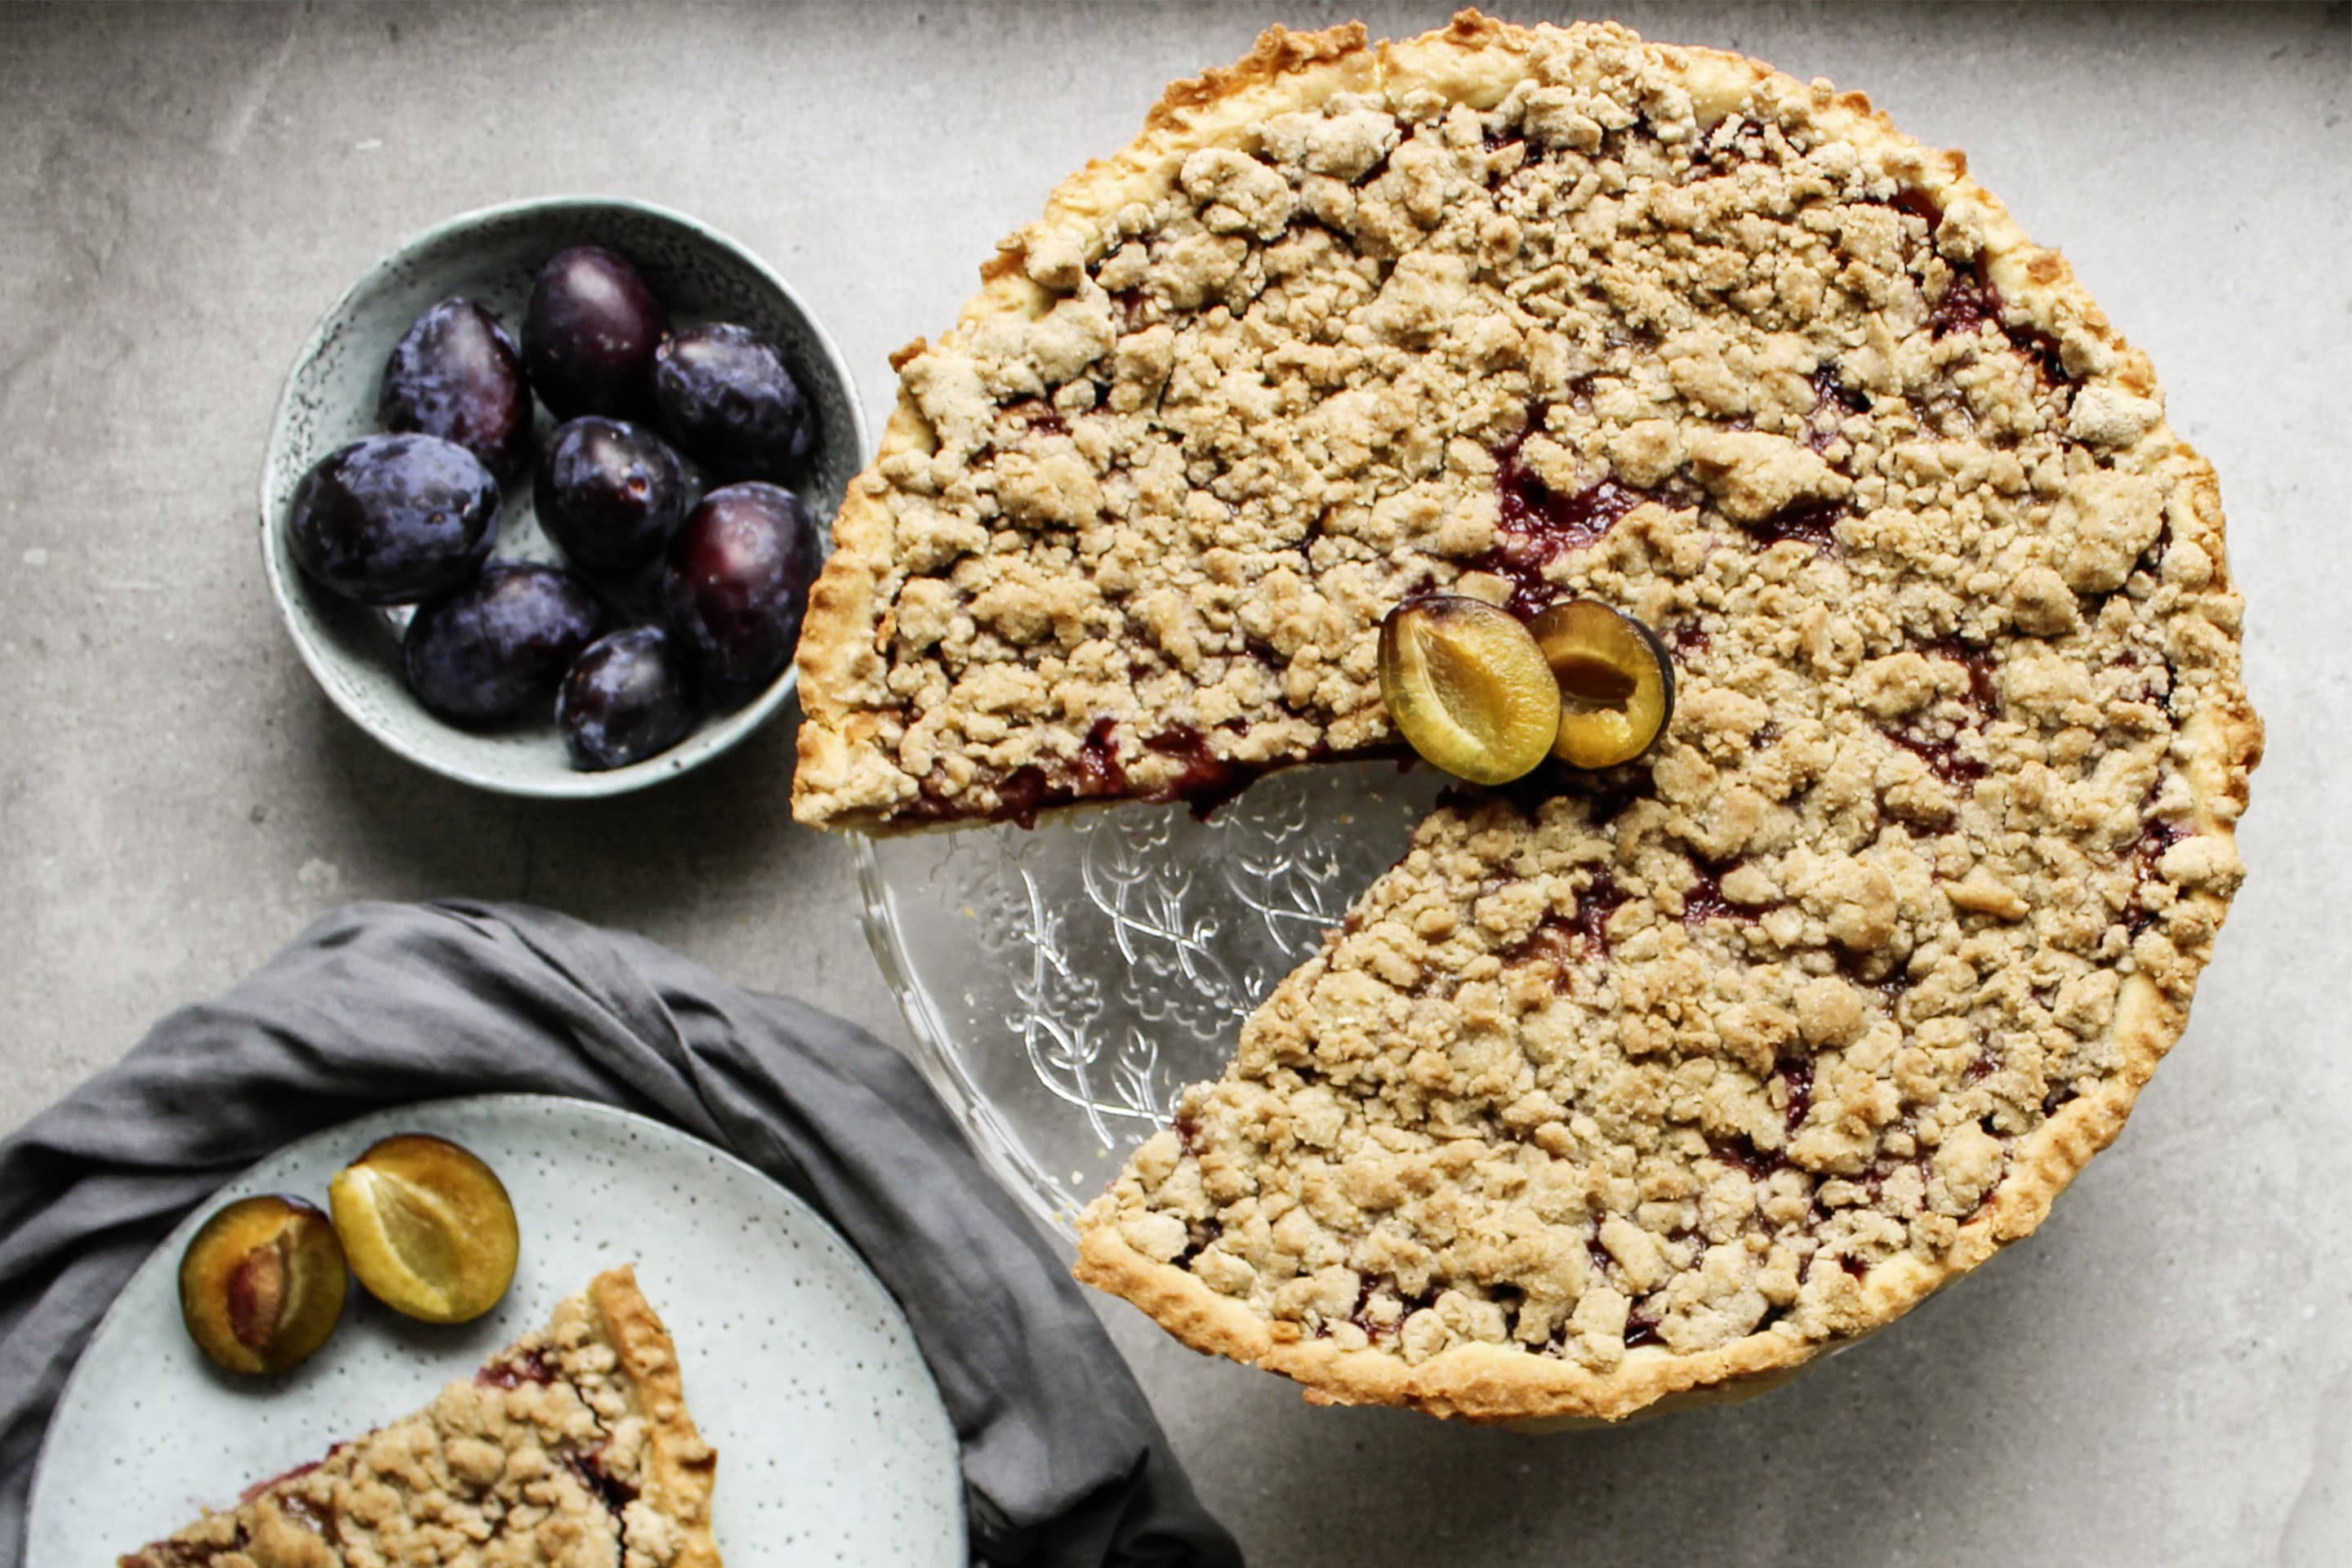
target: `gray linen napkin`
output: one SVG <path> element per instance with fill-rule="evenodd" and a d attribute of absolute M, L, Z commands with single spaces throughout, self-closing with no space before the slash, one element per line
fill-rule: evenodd
<path fill-rule="evenodd" d="M 742 1158 L 815 1205 L 866 1258 L 904 1308 L 960 1436 L 973 1552 L 988 1563 L 1046 1567 L 1239 1565 L 1237 1547 L 1196 1500 L 1136 1384 L 1041 1236 L 975 1162 L 942 1106 L 903 1058 L 849 1024 L 790 1000 L 739 990 L 656 944 L 524 906 L 358 904 L 325 918 L 224 998 L 173 1013 L 122 1060 L 0 1142 L 0 1563 L 20 1562 L 29 1471 L 60 1386 L 106 1306 L 165 1231 L 228 1177 L 291 1140 L 383 1106 L 488 1090 L 553 1093 L 615 1104 L 661 1119 Z"/>

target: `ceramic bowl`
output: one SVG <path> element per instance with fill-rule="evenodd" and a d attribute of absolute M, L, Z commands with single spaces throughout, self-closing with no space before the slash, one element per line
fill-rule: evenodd
<path fill-rule="evenodd" d="M 478 301 L 517 334 L 535 272 L 549 257 L 570 245 L 601 245 L 632 259 L 667 306 L 674 326 L 724 320 L 746 325 L 776 344 L 815 412 L 816 443 L 795 489 L 820 521 L 832 518 L 868 448 L 853 381 L 831 338 L 782 278 L 740 245 L 683 215 L 618 198 L 546 198 L 488 208 L 451 218 L 402 245 L 366 273 L 322 316 L 289 374 L 278 407 L 261 481 L 261 541 L 268 578 L 300 657 L 335 705 L 373 737 L 416 764 L 464 784 L 505 794 L 553 799 L 611 795 L 677 776 L 734 745 L 770 718 L 795 688 L 793 668 L 734 709 L 706 714 L 698 729 L 667 752 L 605 773 L 573 770 L 551 719 L 493 731 L 465 731 L 433 716 L 409 693 L 401 677 L 399 640 L 409 613 L 353 605 L 321 588 L 299 571 L 287 546 L 287 522 L 294 490 L 308 469 L 340 445 L 374 432 L 380 377 L 391 349 L 426 307 L 453 293 Z M 562 562 L 562 556 L 536 523 L 529 472 L 504 487 L 496 558 Z M 651 574 L 612 594 L 631 619 L 655 619 Z M 555 424 L 542 406 L 535 416 L 540 444 Z M 688 462 L 698 496 L 704 479 Z"/>

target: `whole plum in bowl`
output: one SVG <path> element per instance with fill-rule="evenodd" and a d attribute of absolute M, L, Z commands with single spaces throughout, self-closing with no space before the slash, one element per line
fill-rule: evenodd
<path fill-rule="evenodd" d="M 681 215 L 625 199 L 582 197 L 526 201 L 454 217 L 401 245 L 322 315 L 282 392 L 261 478 L 261 537 L 266 572 L 299 653 L 334 705 L 387 748 L 441 775 L 502 794 L 554 798 L 615 795 L 677 775 L 739 742 L 775 713 L 795 686 L 789 652 L 772 668 L 763 647 L 742 680 L 692 679 L 676 692 L 655 679 L 643 637 L 624 642 L 635 663 L 603 658 L 599 680 L 615 695 L 614 739 L 583 747 L 557 722 L 562 668 L 541 668 L 597 632 L 610 641 L 640 626 L 677 631 L 668 594 L 668 543 L 704 497 L 739 479 L 734 425 L 682 428 L 717 466 L 658 428 L 653 350 L 638 340 L 648 321 L 660 326 L 659 343 L 721 344 L 726 374 L 745 364 L 770 384 L 779 363 L 797 404 L 780 426 L 765 404 L 753 426 L 769 481 L 788 493 L 796 528 L 777 591 L 798 596 L 829 544 L 828 523 L 869 447 L 852 379 L 825 331 L 781 278 L 740 245 Z M 454 564 L 393 581 L 318 571 L 318 535 L 296 528 L 304 484 L 339 451 L 399 429 L 477 448 L 495 515 L 482 530 L 480 489 L 453 490 Z M 488 583 L 531 586 L 533 614 L 572 598 L 541 592 L 553 579 L 512 577 L 525 564 L 574 573 L 605 613 L 575 608 L 561 639 L 480 636 Z M 586 414 L 588 397 L 647 419 L 626 426 L 600 412 L 560 440 L 559 415 Z M 404 661 L 404 642 L 427 600 L 436 618 Z M 574 732 L 581 727 L 593 681 L 583 685 L 567 711 Z M 776 624 L 798 626 L 798 598 L 772 607 Z M 548 340 L 550 327 L 605 336 L 570 344 Z M 687 669 L 696 650 L 663 643 L 664 656 Z M 477 668 L 484 650 L 523 665 Z M 485 563 L 477 533 L 495 541 Z"/>

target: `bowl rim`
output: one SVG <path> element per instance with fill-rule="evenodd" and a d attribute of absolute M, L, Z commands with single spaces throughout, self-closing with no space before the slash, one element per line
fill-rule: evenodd
<path fill-rule="evenodd" d="M 487 792 L 518 798 L 583 799 L 609 797 L 672 780 L 723 753 L 760 729 L 797 689 L 797 661 L 789 661 L 776 679 L 743 705 L 709 721 L 677 746 L 624 767 L 541 778 L 516 778 L 433 755 L 380 727 L 331 679 L 326 653 L 299 626 L 287 574 L 275 547 L 278 527 L 271 495 L 273 477 L 294 411 L 296 381 L 302 368 L 320 353 L 351 307 L 414 254 L 468 229 L 497 222 L 590 209 L 621 210 L 673 226 L 729 253 L 777 292 L 803 322 L 826 367 L 844 388 L 859 462 L 872 457 L 871 436 L 856 382 L 843 353 L 817 313 L 772 265 L 735 237 L 676 209 L 625 195 L 581 194 L 537 196 L 483 205 L 449 216 L 403 238 L 360 275 L 319 314 L 282 381 L 264 447 L 257 494 L 258 540 L 266 577 L 289 638 L 314 682 L 348 721 L 384 748 L 430 773 Z M 817 519 L 826 554 L 831 549 L 831 518 Z"/>

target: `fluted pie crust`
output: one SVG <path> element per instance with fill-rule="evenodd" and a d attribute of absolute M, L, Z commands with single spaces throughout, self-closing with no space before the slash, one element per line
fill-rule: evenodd
<path fill-rule="evenodd" d="M 1216 794 L 1272 767 L 1392 747 L 1370 658 L 1379 617 L 1413 591 L 1466 592 L 1526 611 L 1575 593 L 1607 599 L 1656 626 L 1675 650 L 1681 696 L 1669 734 L 1642 763 L 1441 805 L 1403 858 L 1248 1021 L 1223 1079 L 1197 1087 L 1081 1221 L 1080 1278 L 1135 1301 L 1186 1343 L 1294 1377 L 1316 1401 L 1402 1405 L 1477 1420 L 1606 1418 L 1749 1393 L 1892 1318 L 2037 1225 L 2063 1184 L 2115 1135 L 2185 1014 L 2242 869 L 2232 842 L 2262 732 L 2244 694 L 2215 477 L 2170 429 L 2147 362 L 1951 154 L 1907 140 L 1866 101 L 1725 53 L 1648 44 L 1613 24 L 1523 29 L 1465 12 L 1441 32 L 1375 47 L 1358 26 L 1266 35 L 1246 60 L 1170 88 L 1135 143 L 1075 174 L 1002 250 L 950 333 L 898 355 L 902 392 L 875 465 L 852 486 L 803 637 L 797 815 L 811 824 L 889 831 L 1102 798 Z"/>
<path fill-rule="evenodd" d="M 493 1355 L 473 1379 L 449 1384 L 428 1407 L 337 1446 L 324 1459 L 250 1489 L 236 1508 L 214 1513 L 119 1561 L 126 1568 L 334 1568 L 346 1563 L 415 1568 L 457 1561 L 558 1568 L 720 1568 L 709 1515 L 717 1458 L 688 1414 L 674 1342 L 625 1266 L 604 1272 L 556 1308 L 549 1323 Z"/>

